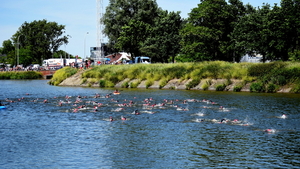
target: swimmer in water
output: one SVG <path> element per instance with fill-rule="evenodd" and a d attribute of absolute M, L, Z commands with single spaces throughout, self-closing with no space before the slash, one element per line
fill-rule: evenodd
<path fill-rule="evenodd" d="M 126 117 L 122 116 L 121 115 L 121 120 L 125 121 L 126 119 Z"/>
<path fill-rule="evenodd" d="M 274 129 L 267 129 L 265 130 L 264 131 L 264 132 L 271 133 L 275 133 L 277 131 Z"/>
<path fill-rule="evenodd" d="M 278 118 L 286 119 L 288 117 L 284 114 L 283 114 Z"/>
<path fill-rule="evenodd" d="M 133 113 L 133 114 L 138 115 L 140 115 L 140 112 L 137 110 L 136 109 Z"/>
<path fill-rule="evenodd" d="M 228 121 L 225 119 L 221 119 L 220 123 L 226 123 Z"/>
<path fill-rule="evenodd" d="M 114 121 L 113 117 L 111 116 L 110 115 L 109 120 L 110 122 Z"/>

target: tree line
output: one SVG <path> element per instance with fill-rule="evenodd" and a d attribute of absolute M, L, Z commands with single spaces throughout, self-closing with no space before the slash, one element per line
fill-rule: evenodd
<path fill-rule="evenodd" d="M 0 63 L 5 63 L 13 65 L 21 64 L 25 66 L 32 64 L 41 64 L 42 60 L 54 57 L 66 56 L 67 52 L 60 50 L 58 50 L 60 46 L 68 44 L 69 35 L 64 35 L 65 31 L 65 25 L 60 25 L 55 22 L 49 22 L 45 20 L 34 21 L 30 23 L 26 22 L 22 24 L 14 35 L 12 35 L 11 39 L 3 41 L 1 49 L 0 47 L 0 52 L 2 55 L 0 58 Z"/>
<path fill-rule="evenodd" d="M 240 0 L 200 0 L 200 2 L 196 7 L 192 9 L 187 18 L 182 18 L 179 12 L 169 11 L 161 9 L 157 4 L 155 0 L 110 0 L 105 12 L 100 21 L 104 26 L 103 32 L 109 39 L 108 47 L 114 52 L 124 51 L 132 54 L 132 56 L 139 56 L 143 55 L 151 57 L 152 61 L 165 63 L 174 61 L 182 62 L 212 61 L 217 60 L 239 62 L 242 56 L 246 54 L 252 55 L 257 54 L 263 55 L 263 61 L 270 60 L 300 60 L 300 0 L 281 0 L 280 5 L 276 4 L 272 5 L 263 3 L 261 7 L 256 8 L 248 4 L 244 5 Z M 17 61 L 17 53 L 23 57 L 19 57 L 21 63 L 27 64 L 34 63 L 41 63 L 42 59 L 52 58 L 54 54 L 58 57 L 65 54 L 64 51 L 58 51 L 59 47 L 68 43 L 69 35 L 65 35 L 65 26 L 43 20 L 29 23 L 25 22 L 12 37 L 11 40 L 4 41 L 0 52 L 2 55 L 0 62 L 4 59 L 4 54 L 7 62 L 14 65 Z"/>
<path fill-rule="evenodd" d="M 104 32 L 108 37 L 110 46 L 117 51 L 125 51 L 130 53 L 134 56 L 143 55 L 150 56 L 154 62 L 172 62 L 176 61 L 187 62 L 219 60 L 239 62 L 242 56 L 246 54 L 252 55 L 257 54 L 263 55 L 263 61 L 270 60 L 300 60 L 300 0 L 282 0 L 279 7 L 278 5 L 263 4 L 260 8 L 255 8 L 249 4 L 244 5 L 240 0 L 201 0 L 197 7 L 193 8 L 186 19 L 181 18 L 179 12 L 169 12 L 158 7 L 156 1 L 150 0 L 111 0 L 101 21 L 105 25 Z"/>

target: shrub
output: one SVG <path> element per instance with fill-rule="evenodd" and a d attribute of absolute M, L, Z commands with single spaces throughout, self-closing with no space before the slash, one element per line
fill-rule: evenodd
<path fill-rule="evenodd" d="M 130 88 L 137 88 L 138 84 L 139 86 L 140 81 L 134 81 L 136 82 L 131 82 L 130 84 Z"/>
<path fill-rule="evenodd" d="M 205 84 L 202 84 L 201 88 L 204 90 L 207 90 L 209 87 L 208 83 L 203 83 Z"/>
<path fill-rule="evenodd" d="M 231 85 L 232 83 L 231 79 L 229 78 L 227 78 L 225 84 L 227 86 Z"/>
<path fill-rule="evenodd" d="M 196 86 L 200 83 L 200 78 L 195 78 L 197 79 L 193 79 L 186 85 L 186 89 L 188 90 Z"/>
<path fill-rule="evenodd" d="M 216 86 L 216 91 L 224 91 L 226 87 L 226 85 L 224 84 L 220 84 Z"/>
<path fill-rule="evenodd" d="M 279 77 L 278 75 L 278 80 L 277 84 L 282 86 L 286 84 L 287 82 L 286 78 L 284 76 L 280 75 Z"/>
<path fill-rule="evenodd" d="M 115 85 L 113 82 L 108 80 L 108 81 L 105 82 L 105 87 L 114 87 Z"/>
<path fill-rule="evenodd" d="M 291 92 L 298 93 L 300 93 L 300 84 L 299 83 L 295 85 L 294 85 L 292 89 L 291 88 Z"/>
<path fill-rule="evenodd" d="M 89 79 L 89 82 L 92 83 L 92 84 L 97 82 L 99 80 L 96 78 L 93 78 Z"/>
<path fill-rule="evenodd" d="M 159 89 L 163 88 L 168 82 L 169 80 L 166 78 L 162 78 L 159 82 Z"/>
<path fill-rule="evenodd" d="M 278 88 L 275 84 L 271 83 L 267 85 L 266 92 L 271 93 L 275 93 L 277 88 Z"/>
<path fill-rule="evenodd" d="M 100 80 L 99 83 L 99 87 L 105 87 L 106 81 L 104 80 Z"/>
<path fill-rule="evenodd" d="M 175 86 L 170 86 L 169 89 L 174 90 L 175 88 Z"/>
<path fill-rule="evenodd" d="M 123 88 L 128 88 L 129 86 L 129 84 L 127 80 L 126 82 L 125 82 L 120 86 Z"/>
<path fill-rule="evenodd" d="M 87 82 L 87 78 L 83 78 L 81 82 L 81 84 L 83 84 Z"/>
<path fill-rule="evenodd" d="M 284 67 L 285 67 L 286 63 L 282 62 L 272 62 L 268 63 L 259 63 L 251 65 L 248 69 L 249 75 L 252 76 L 263 77 L 264 75 L 271 74 L 276 74 L 279 72 L 276 72 Z"/>
<path fill-rule="evenodd" d="M 259 82 L 255 82 L 251 84 L 250 87 L 250 92 L 263 92 L 264 90 L 263 83 Z"/>
<path fill-rule="evenodd" d="M 146 84 L 146 88 L 148 88 L 153 85 L 154 81 L 150 79 L 151 80 L 147 80 L 145 84 Z"/>
<path fill-rule="evenodd" d="M 48 83 L 52 85 L 56 85 L 55 86 L 60 84 L 62 81 L 71 76 L 77 73 L 77 69 L 76 69 L 69 67 L 64 67 L 64 68 L 57 70 L 50 81 Z"/>
<path fill-rule="evenodd" d="M 199 79 L 197 78 L 201 79 L 203 76 L 203 71 L 201 67 L 198 68 L 194 70 L 190 73 L 191 75 L 189 76 L 193 79 Z"/>
<path fill-rule="evenodd" d="M 234 86 L 233 91 L 236 92 L 240 92 L 242 88 L 242 85 L 236 85 L 238 86 Z"/>
<path fill-rule="evenodd" d="M 42 78 L 42 73 L 35 71 L 24 71 L 22 72 L 0 72 L 0 79 L 38 79 Z"/>

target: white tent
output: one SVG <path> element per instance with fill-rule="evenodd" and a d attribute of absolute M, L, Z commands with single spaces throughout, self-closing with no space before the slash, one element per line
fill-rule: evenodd
<path fill-rule="evenodd" d="M 121 57 L 117 60 L 113 62 L 116 63 L 122 60 L 131 60 L 130 57 L 131 59 L 131 54 L 130 54 L 123 52 L 118 53 L 121 54 Z"/>

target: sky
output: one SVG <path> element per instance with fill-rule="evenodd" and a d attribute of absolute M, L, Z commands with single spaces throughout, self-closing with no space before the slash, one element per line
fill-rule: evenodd
<path fill-rule="evenodd" d="M 68 52 L 73 55 L 77 55 L 81 57 L 85 56 L 89 56 L 90 47 L 94 47 L 97 46 L 97 0 L 10 0 L 12 1 L 2 0 L 0 3 L 0 48 L 4 40 L 11 39 L 12 35 L 16 33 L 23 23 L 36 21 L 45 19 L 49 22 L 55 22 L 60 25 L 65 25 L 65 35 L 70 35 L 69 42 L 67 45 L 63 45 L 60 49 Z M 200 3 L 200 0 L 156 0 L 158 6 L 164 10 L 173 11 L 181 11 L 181 17 L 186 18 L 188 17 L 188 13 Z M 275 3 L 280 4 L 280 0 L 242 0 L 243 4 L 248 4 L 248 3 L 254 7 L 262 6 L 263 2 L 274 6 Z M 109 2 L 109 0 L 103 0 L 103 14 Z M 103 39 L 107 42 L 107 37 Z"/>

